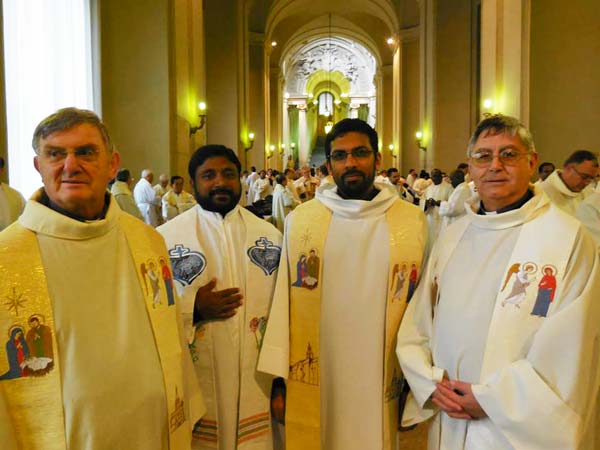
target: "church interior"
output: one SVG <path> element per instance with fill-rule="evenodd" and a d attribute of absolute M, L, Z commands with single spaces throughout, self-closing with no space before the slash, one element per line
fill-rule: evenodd
<path fill-rule="evenodd" d="M 219 143 L 235 149 L 244 167 L 283 169 L 291 158 L 296 166 L 318 165 L 324 160 L 323 145 L 326 127 L 343 117 L 359 117 L 371 123 L 379 134 L 382 168 L 397 167 L 403 175 L 411 168 L 451 170 L 465 159 L 466 144 L 473 129 L 484 114 L 500 112 L 517 117 L 533 132 L 540 159 L 559 165 L 570 152 L 582 148 L 596 151 L 600 146 L 600 63 L 600 32 L 597 1 L 575 0 L 566 4 L 558 0 L 318 0 L 155 0 L 150 3 L 139 0 L 93 0 L 88 3 L 91 88 L 94 110 L 102 116 L 122 157 L 122 165 L 137 175 L 146 167 L 157 173 L 185 174 L 188 157 L 200 144 Z M 11 110 L 7 105 L 11 78 L 4 72 L 0 77 L 0 156 L 8 157 L 8 179 L 16 175 L 12 154 L 22 154 L 30 162 L 31 148 L 11 145 Z M 35 54 L 32 72 L 19 78 L 21 89 L 35 90 L 36 84 L 65 61 L 56 55 Z M 8 67 L 9 19 L 4 12 L 3 67 Z M 37 115 L 38 120 L 66 104 L 57 98 Z M 36 109 L 35 97 L 12 99 Z M 20 128 L 22 142 L 28 143 L 33 129 Z M 46 20 L 47 33 L 66 25 Z"/>

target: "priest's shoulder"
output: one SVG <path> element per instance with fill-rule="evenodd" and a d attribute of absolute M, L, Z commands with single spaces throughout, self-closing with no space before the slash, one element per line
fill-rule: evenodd
<path fill-rule="evenodd" d="M 240 212 L 243 217 L 245 222 L 254 222 L 254 225 L 269 230 L 269 232 L 277 234 L 281 236 L 281 232 L 272 224 L 261 218 L 257 216 L 245 208 L 240 206 Z"/>
<path fill-rule="evenodd" d="M 405 217 L 410 216 L 417 217 L 424 224 L 426 223 L 426 219 L 425 215 L 420 207 L 398 197 L 392 205 L 393 207 L 397 208 L 398 214 Z"/>
<path fill-rule="evenodd" d="M 196 221 L 197 211 L 197 205 L 191 208 L 169 220 L 165 223 L 156 228 L 159 233 L 161 233 L 165 230 L 168 230 L 179 227 L 185 223 L 188 223 L 193 215 L 193 221 Z"/>
<path fill-rule="evenodd" d="M 34 235 L 36 233 L 20 224 L 18 220 L 17 220 L 0 232 L 0 247 L 5 248 L 11 247 L 14 245 L 18 245 L 18 241 L 16 239 L 21 236 L 30 235 Z"/>
<path fill-rule="evenodd" d="M 135 230 L 135 232 L 144 233 L 152 237 L 159 237 L 162 241 L 162 237 L 158 231 L 138 218 L 128 213 L 124 212 L 121 209 L 119 212 L 119 221 L 127 226 L 131 229 Z"/>
<path fill-rule="evenodd" d="M 580 228 L 584 228 L 581 222 L 577 218 L 566 212 L 562 209 L 552 202 L 550 202 L 547 210 L 544 214 L 550 214 L 553 219 L 553 221 L 562 222 L 567 226 L 571 227 L 575 229 Z M 545 232 L 551 233 L 551 230 L 545 230 Z"/>

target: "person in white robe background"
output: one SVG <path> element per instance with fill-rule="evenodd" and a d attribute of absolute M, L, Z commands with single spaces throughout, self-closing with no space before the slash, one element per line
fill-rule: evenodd
<path fill-rule="evenodd" d="M 159 211 L 161 204 L 161 198 L 157 196 L 155 191 L 152 186 L 153 176 L 153 172 L 148 169 L 144 169 L 141 173 L 141 178 L 135 185 L 133 193 L 135 201 L 147 224 L 153 227 L 157 227 L 159 224 Z"/>
<path fill-rule="evenodd" d="M 388 360 L 395 363 L 393 354 L 386 355 L 388 331 L 394 339 L 397 327 L 388 315 L 390 304 L 399 306 L 406 303 L 407 282 L 394 301 L 396 274 L 391 271 L 402 266 L 406 277 L 411 264 L 423 257 L 427 232 L 424 216 L 418 208 L 401 200 L 393 186 L 373 183 L 381 159 L 376 131 L 361 119 L 344 119 L 336 124 L 326 138 L 325 149 L 329 170 L 336 182 L 318 187 L 315 199 L 299 206 L 288 216 L 285 226 L 284 253 L 258 369 L 287 379 L 286 430 L 286 449 L 363 450 L 396 448 L 397 417 L 393 417 L 387 406 L 398 399 L 397 370 L 390 387 L 384 375 Z M 306 336 L 294 333 L 293 323 L 320 332 L 319 344 Z M 296 309 L 316 302 L 320 302 L 320 320 L 316 321 L 313 314 Z M 297 343 L 307 337 L 308 347 L 301 346 L 302 361 L 292 360 Z M 312 393 L 309 398 L 290 397 L 291 388 Z M 320 385 L 320 400 L 313 388 Z M 401 253 L 405 261 L 397 261 L 396 253 Z M 306 297 L 294 302 L 294 295 Z M 290 436 L 292 423 L 295 431 Z M 391 422 L 391 429 L 385 427 Z"/>
<path fill-rule="evenodd" d="M 580 204 L 576 214 L 576 217 L 583 223 L 594 239 L 599 249 L 600 249 L 600 185 L 596 187 L 595 192 L 589 196 Z"/>
<path fill-rule="evenodd" d="M 442 230 L 450 224 L 466 214 L 465 203 L 475 195 L 473 183 L 465 181 L 465 172 L 457 170 L 450 174 L 451 185 L 455 189 L 447 200 L 441 202 L 439 208 L 439 214 L 442 218 Z"/>
<path fill-rule="evenodd" d="M 433 183 L 424 191 L 421 201 L 421 205 L 426 215 L 429 229 L 429 249 L 438 237 L 441 230 L 442 222 L 442 218 L 439 213 L 440 206 L 442 201 L 448 201 L 449 198 L 453 191 L 453 187 L 448 183 L 443 181 L 443 177 L 442 172 L 438 169 L 433 169 L 431 173 L 431 179 Z"/>
<path fill-rule="evenodd" d="M 291 192 L 288 188 L 288 181 L 286 177 L 282 175 L 278 175 L 276 178 L 276 185 L 273 193 L 272 206 L 272 216 L 274 224 L 279 231 L 283 232 L 285 218 L 293 209 L 297 204 Z"/>
<path fill-rule="evenodd" d="M 247 185 L 247 200 L 246 205 L 252 205 L 254 201 L 255 195 L 254 186 L 254 182 L 259 178 L 259 174 L 257 173 L 256 168 L 252 165 L 250 173 L 246 179 Z"/>
<path fill-rule="evenodd" d="M 409 169 L 409 171 L 406 178 L 406 182 L 412 189 L 414 182 L 415 182 L 417 178 L 417 174 L 415 169 Z"/>
<path fill-rule="evenodd" d="M 180 176 L 176 175 L 171 178 L 170 183 L 171 189 L 162 196 L 162 214 L 165 222 L 188 210 L 195 206 L 196 202 L 193 195 L 183 190 L 184 179 Z"/>
<path fill-rule="evenodd" d="M 290 168 L 286 168 L 284 172 L 284 174 L 288 180 L 287 185 L 288 190 L 291 192 L 293 197 L 296 204 L 298 204 L 302 203 L 302 201 L 299 195 L 298 191 L 295 186 L 295 179 L 294 181 L 295 172 L 294 170 Z"/>
<path fill-rule="evenodd" d="M 198 148 L 190 159 L 188 170 L 198 205 L 157 228 L 165 238 L 173 266 L 173 275 L 181 300 L 185 323 L 193 323 L 197 329 L 190 339 L 195 370 L 207 403 L 207 413 L 194 427 L 193 449 L 258 450 L 271 450 L 273 446 L 270 411 L 270 399 L 273 377 L 256 371 L 256 365 L 266 326 L 281 250 L 281 233 L 272 225 L 254 215 L 238 204 L 242 193 L 240 178 L 241 164 L 233 150 L 221 145 L 208 145 Z"/>
<path fill-rule="evenodd" d="M 19 192 L 2 181 L 0 184 L 0 231 L 1 231 L 16 220 L 22 212 L 25 206 L 25 200 Z M 5 172 L 5 162 L 4 158 L 0 157 L 0 179 L 2 178 Z"/>
<path fill-rule="evenodd" d="M 143 221 L 144 219 L 136 204 L 130 189 L 133 181 L 129 170 L 122 168 L 117 173 L 115 181 L 111 187 L 111 193 L 117 202 L 122 211 L 126 212 Z"/>
<path fill-rule="evenodd" d="M 556 170 L 543 181 L 540 185 L 552 202 L 557 206 L 572 216 L 576 214 L 579 205 L 584 199 L 587 193 L 588 186 L 596 180 L 598 175 L 598 158 L 596 154 L 587 150 L 577 150 L 570 155 L 565 161 L 561 170 Z"/>
<path fill-rule="evenodd" d="M 300 169 L 301 175 L 298 179 L 294 181 L 294 186 L 299 196 L 303 202 L 310 200 L 314 197 L 316 188 L 319 186 L 319 179 L 311 175 L 310 166 L 305 166 Z"/>
<path fill-rule="evenodd" d="M 267 196 L 272 194 L 272 188 L 270 182 L 270 178 L 266 176 L 266 171 L 262 169 L 259 173 L 259 178 L 257 178 L 253 184 L 254 197 L 253 202 L 259 201 L 260 200 L 264 200 Z"/>
<path fill-rule="evenodd" d="M 539 165 L 538 170 L 538 180 L 533 184 L 538 185 L 540 184 L 544 181 L 555 171 L 555 167 L 553 163 L 549 162 L 543 162 Z"/>
<path fill-rule="evenodd" d="M 598 349 L 600 310 L 597 294 L 600 289 L 600 267 L 597 253 L 590 237 L 579 222 L 552 204 L 542 190 L 536 190 L 528 184 L 538 159 L 531 134 L 517 119 L 501 115 L 493 115 L 483 120 L 475 130 L 468 147 L 470 172 L 482 201 L 472 203 L 466 216 L 449 226 L 435 244 L 426 269 L 398 332 L 397 355 L 412 391 L 403 418 L 403 425 L 408 426 L 431 418 L 428 446 L 429 450 L 537 450 L 548 449 L 573 450 L 594 449 L 594 417 L 599 385 Z"/>
<path fill-rule="evenodd" d="M 159 183 L 153 186 L 153 190 L 154 189 L 157 196 L 161 198 L 168 192 L 169 188 L 169 177 L 165 174 L 160 174 L 159 177 Z"/>
<path fill-rule="evenodd" d="M 2 450 L 103 449 L 190 450 L 192 423 L 203 415 L 204 409 L 197 381 L 190 374 L 192 362 L 179 325 L 178 302 L 166 295 L 164 287 L 160 287 L 164 305 L 155 310 L 150 306 L 152 302 L 141 281 L 139 260 L 155 262 L 167 255 L 161 236 L 143 223 L 123 213 L 107 190 L 108 183 L 115 175 L 120 160 L 106 128 L 93 111 L 64 108 L 44 119 L 34 131 L 35 167 L 42 177 L 43 187 L 29 200 L 19 221 L 0 233 L 2 252 L 0 256 L 0 295 L 4 298 L 11 292 L 16 301 L 25 291 L 27 301 L 13 303 L 12 313 L 3 307 L 0 311 L 0 326 L 4 335 L 9 327 L 23 327 L 34 322 L 46 330 L 39 338 L 45 345 L 33 344 L 25 363 L 29 365 L 27 373 L 18 366 L 4 373 L 5 356 L 0 349 L 0 445 Z M 36 353 L 45 366 L 29 364 Z M 28 343 L 21 342 L 25 357 Z"/>

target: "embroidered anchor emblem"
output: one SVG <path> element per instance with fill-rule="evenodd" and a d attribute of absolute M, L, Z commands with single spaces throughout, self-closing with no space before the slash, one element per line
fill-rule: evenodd
<path fill-rule="evenodd" d="M 247 252 L 248 256 L 252 262 L 263 270 L 266 275 L 271 275 L 278 267 L 281 254 L 281 248 L 275 245 L 265 237 L 262 237 L 255 241 L 255 246 L 250 247 Z"/>
<path fill-rule="evenodd" d="M 189 249 L 180 244 L 176 244 L 175 247 L 169 250 L 169 255 L 173 269 L 173 278 L 185 285 L 190 285 L 205 269 L 207 264 L 205 256 L 202 253 L 195 251 Z"/>

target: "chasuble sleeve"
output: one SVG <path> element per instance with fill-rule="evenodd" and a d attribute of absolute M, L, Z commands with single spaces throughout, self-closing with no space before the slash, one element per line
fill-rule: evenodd
<path fill-rule="evenodd" d="M 287 242 L 285 236 L 282 245 L 282 250 L 273 299 L 270 309 L 268 321 L 263 343 L 259 357 L 257 369 L 258 371 L 287 379 L 289 370 L 289 280 Z M 293 214 L 286 218 L 285 225 L 286 230 L 290 218 Z"/>
<path fill-rule="evenodd" d="M 493 373 L 481 384 L 473 386 L 473 393 L 488 416 L 515 448 L 533 450 L 551 449 L 578 450 L 588 422 L 596 405 L 599 384 L 600 304 L 597 300 L 600 289 L 600 265 L 591 238 L 581 229 L 567 268 L 562 287 L 553 300 L 555 309 L 546 317 L 534 336 L 525 357 Z"/>

